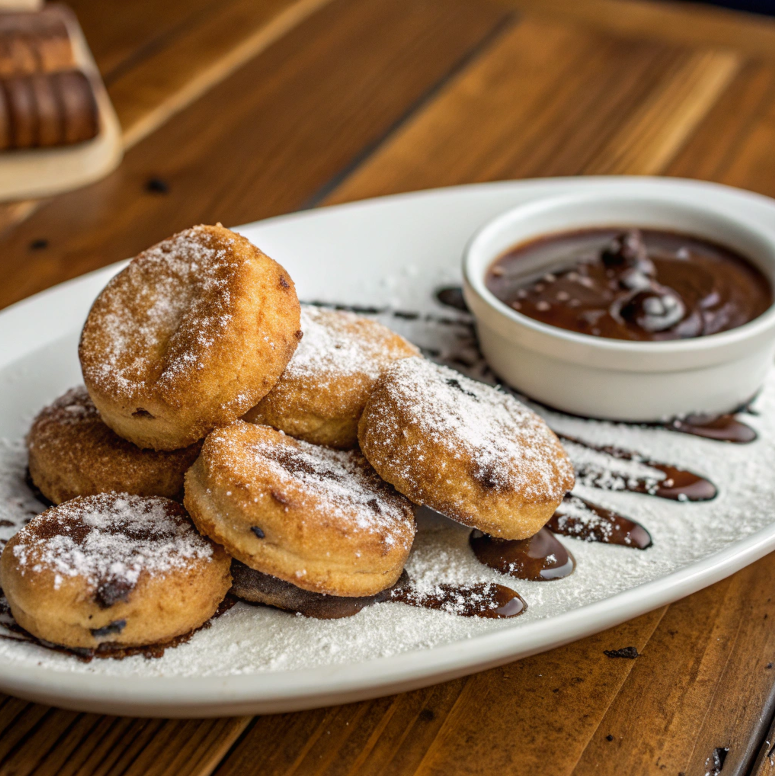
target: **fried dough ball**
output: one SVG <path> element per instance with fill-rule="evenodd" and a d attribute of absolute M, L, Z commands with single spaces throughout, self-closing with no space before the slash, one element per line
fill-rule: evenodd
<path fill-rule="evenodd" d="M 274 386 L 294 352 L 300 338 L 299 305 L 294 286 L 287 272 L 243 237 L 223 227 L 202 225 L 183 231 L 140 254 L 106 286 L 94 302 L 82 333 L 79 352 L 85 384 L 104 422 L 118 434 L 142 448 L 173 450 L 188 446 L 219 426 L 227 425 L 259 402 Z"/>
<path fill-rule="evenodd" d="M 419 355 L 418 349 L 403 338 L 378 322 L 351 313 L 302 305 L 301 317 L 302 341 L 277 384 L 261 402 L 243 417 L 247 421 L 271 426 L 294 437 L 316 444 L 346 449 L 357 445 L 357 425 L 367 399 L 385 368 L 396 359 Z"/>
<path fill-rule="evenodd" d="M 557 438 L 541 418 L 508 394 L 419 357 L 395 362 L 386 372 L 369 399 L 359 425 L 359 442 L 363 453 L 381 477 L 418 505 L 425 505 L 453 519 L 491 535 L 506 539 L 525 539 L 535 534 L 552 516 L 564 495 L 574 484 L 573 466 Z"/>
<path fill-rule="evenodd" d="M 394 584 L 402 572 L 416 532 L 413 505 L 380 478 L 357 451 L 340 451 L 296 440 L 270 428 L 241 422 L 209 434 L 198 459 L 186 475 L 184 503 L 199 530 L 220 544 L 245 565 L 309 591 L 338 596 L 370 596 Z"/>
<path fill-rule="evenodd" d="M 30 476 L 34 484 L 46 498 L 55 504 L 77 497 L 113 491 L 143 496 L 160 496 L 182 501 L 185 471 L 192 465 L 201 448 L 201 442 L 173 451 L 143 450 L 119 436 L 103 423 L 84 386 L 70 390 L 42 410 L 34 420 L 27 438 Z"/>
<path fill-rule="evenodd" d="M 147 498 L 115 493 L 72 499 L 37 516 L 8 542 L 0 558 L 0 581 L 17 624 L 37 638 L 65 647 L 90 649 L 154 645 L 168 641 L 203 625 L 214 613 L 231 586 L 230 556 L 197 532 L 180 504 L 164 498 Z"/>

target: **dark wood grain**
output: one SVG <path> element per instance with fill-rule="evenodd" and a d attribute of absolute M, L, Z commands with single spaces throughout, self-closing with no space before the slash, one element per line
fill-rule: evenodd
<path fill-rule="evenodd" d="M 354 0 L 338 0 L 312 16 L 134 148 L 117 171 L 99 183 L 52 200 L 10 233 L 4 243 L 4 260 L 0 268 L 0 304 L 6 304 L 63 279 L 132 255 L 174 231 L 202 221 L 236 224 L 296 209 L 400 121 L 504 22 L 504 14 L 485 5 L 473 5 L 464 0 L 416 3 L 412 0 L 374 0 L 366 5 Z M 149 177 L 159 176 L 169 183 L 169 195 L 163 197 L 143 190 Z M 30 243 L 43 236 L 50 246 L 45 251 L 30 251 Z M 384 89 L 384 75 L 390 71 L 391 89 Z"/>
<path fill-rule="evenodd" d="M 740 64 L 735 53 L 685 50 L 657 42 L 625 40 L 588 29 L 579 30 L 553 22 L 526 18 L 453 82 L 434 104 L 393 136 L 326 201 L 332 203 L 409 190 L 474 181 L 587 173 L 658 173 L 668 163 L 729 84 Z M 476 134 L 466 133 L 472 116 L 478 116 Z M 432 144 L 434 154 L 424 152 Z"/>
<path fill-rule="evenodd" d="M 568 647 L 436 687 L 384 699 L 290 715 L 260 717 L 217 771 L 218 776 L 238 776 L 252 767 L 263 773 L 302 773 L 309 776 L 329 775 L 410 773 L 424 775 L 457 773 L 480 774 L 531 774 L 539 772 L 548 750 L 554 752 L 551 774 L 568 774 L 633 666 L 633 661 L 608 659 L 602 650 L 632 645 L 642 649 L 664 613 L 660 610 Z M 575 709 L 582 713 L 564 714 L 561 709 Z"/>

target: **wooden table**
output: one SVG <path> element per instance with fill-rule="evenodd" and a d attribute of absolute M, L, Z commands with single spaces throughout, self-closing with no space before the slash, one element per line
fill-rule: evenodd
<path fill-rule="evenodd" d="M 152 0 L 119 3 L 77 0 L 74 5 L 123 124 L 127 154 L 120 169 L 97 185 L 44 202 L 21 202 L 0 208 L 0 306 L 134 253 L 173 232 L 197 222 L 238 224 L 302 208 L 415 189 L 497 179 L 590 174 L 662 174 L 709 179 L 775 195 L 775 22 L 709 8 L 622 0 Z M 0 698 L 0 772 L 4 774 L 297 774 L 575 774 L 761 775 L 775 772 L 768 731 L 775 706 L 774 555 L 703 592 L 581 642 L 495 670 L 422 690 L 368 702 L 287 715 L 196 721 L 136 720 L 62 711 L 10 698 Z M 642 655 L 636 660 L 610 659 L 602 651 L 634 645 Z"/>

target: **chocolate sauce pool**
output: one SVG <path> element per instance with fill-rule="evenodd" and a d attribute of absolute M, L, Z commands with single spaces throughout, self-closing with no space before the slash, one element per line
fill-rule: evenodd
<path fill-rule="evenodd" d="M 572 555 L 550 530 L 543 528 L 532 537 L 522 540 L 507 540 L 493 537 L 476 530 L 472 531 L 469 537 L 469 543 L 478 560 L 484 564 L 504 574 L 521 579 L 535 581 L 549 581 L 563 578 L 571 574 L 575 568 L 575 560 Z"/>
<path fill-rule="evenodd" d="M 663 341 L 702 337 L 740 327 L 764 313 L 773 303 L 772 287 L 762 272 L 741 255 L 723 246 L 695 236 L 645 229 L 596 228 L 548 235 L 512 248 L 491 266 L 485 280 L 487 287 L 500 300 L 521 313 L 543 323 L 582 334 L 613 339 L 643 341 Z"/>

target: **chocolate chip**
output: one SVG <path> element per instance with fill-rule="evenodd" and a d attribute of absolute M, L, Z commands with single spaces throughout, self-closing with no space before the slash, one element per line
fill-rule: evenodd
<path fill-rule="evenodd" d="M 122 619 L 120 620 L 116 620 L 101 628 L 91 629 L 91 633 L 95 638 L 100 639 L 112 635 L 121 633 L 126 625 L 126 619 Z"/>
<path fill-rule="evenodd" d="M 429 709 L 422 709 L 418 716 L 422 720 L 427 722 L 435 720 L 435 715 L 433 711 Z"/>
<path fill-rule="evenodd" d="M 257 538 L 261 539 L 265 538 L 265 534 L 263 530 L 259 527 L 255 526 L 251 526 L 251 530 L 255 535 Z"/>
<path fill-rule="evenodd" d="M 610 658 L 615 658 L 636 659 L 641 655 L 637 652 L 637 648 L 633 646 L 612 650 L 604 650 L 605 655 Z"/>
<path fill-rule="evenodd" d="M 301 341 L 303 337 L 303 331 L 301 330 L 297 330 L 294 335 L 297 340 L 297 341 Z"/>
<path fill-rule="evenodd" d="M 281 288 L 286 289 L 290 288 L 290 285 L 286 279 L 282 274 L 280 277 L 279 284 Z"/>
<path fill-rule="evenodd" d="M 49 246 L 49 241 L 44 238 L 37 238 L 28 245 L 31 250 L 43 250 Z"/>
<path fill-rule="evenodd" d="M 99 585 L 94 595 L 95 600 L 99 607 L 105 609 L 110 607 L 119 602 L 127 602 L 130 593 L 134 587 L 134 584 L 125 579 L 110 579 Z"/>
<path fill-rule="evenodd" d="M 145 182 L 145 190 L 150 193 L 159 194 L 167 194 L 169 191 L 169 184 L 161 178 L 157 177 L 152 177 Z"/>
<path fill-rule="evenodd" d="M 606 740 L 609 741 L 609 742 L 614 740 L 614 736 L 610 734 L 609 733 L 606 737 Z"/>

